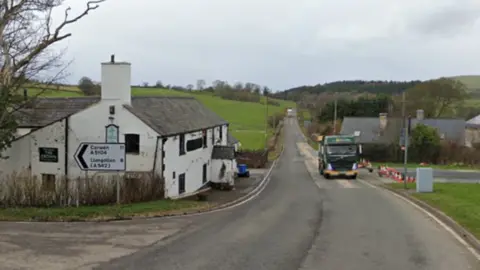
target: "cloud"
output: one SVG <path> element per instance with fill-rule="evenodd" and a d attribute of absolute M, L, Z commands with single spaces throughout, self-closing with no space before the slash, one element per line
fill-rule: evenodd
<path fill-rule="evenodd" d="M 186 0 L 108 0 L 105 4 L 70 29 L 74 35 L 68 42 L 69 52 L 68 57 L 75 59 L 71 69 L 73 82 L 85 75 L 99 79 L 99 62 L 107 60 L 110 53 L 115 53 L 118 59 L 131 61 L 133 66 L 133 79 L 135 83 L 160 80 L 167 83 L 186 85 L 200 78 L 208 80 L 222 79 L 230 81 L 250 81 L 281 89 L 293 86 L 343 79 L 422 79 L 459 74 L 480 74 L 478 64 L 480 57 L 476 52 L 480 44 L 480 32 L 477 22 L 480 2 L 464 0 L 362 0 L 204 0 L 200 1 Z M 86 2 L 69 0 L 73 10 L 80 11 Z"/>

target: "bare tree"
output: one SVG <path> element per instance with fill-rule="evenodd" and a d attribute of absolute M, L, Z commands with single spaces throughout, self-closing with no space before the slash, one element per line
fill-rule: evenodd
<path fill-rule="evenodd" d="M 84 17 L 91 11 L 97 9 L 104 0 L 88 1 L 82 12 L 74 16 L 70 15 L 71 8 L 65 8 L 63 20 L 57 25 L 53 25 L 52 12 L 61 7 L 65 0 L 2 0 L 0 4 L 0 90 L 0 151 L 8 147 L 13 139 L 17 124 L 18 111 L 30 103 L 31 96 L 27 98 L 27 88 L 35 91 L 34 97 L 39 95 L 46 89 L 55 89 L 54 85 L 64 74 L 67 65 L 61 61 L 64 52 L 54 52 L 51 46 L 70 37 L 71 33 L 65 32 L 65 28 L 77 22 Z M 22 96 L 22 89 L 25 89 Z"/>
<path fill-rule="evenodd" d="M 197 80 L 196 84 L 197 90 L 202 90 L 204 89 L 206 84 L 205 80 L 201 79 L 200 79 L 198 80 Z"/>

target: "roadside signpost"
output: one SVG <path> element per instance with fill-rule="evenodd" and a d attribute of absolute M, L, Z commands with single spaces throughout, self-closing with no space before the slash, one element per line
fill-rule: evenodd
<path fill-rule="evenodd" d="M 81 170 L 88 171 L 125 171 L 126 167 L 126 159 L 125 144 L 121 143 L 81 143 L 77 149 L 75 155 L 75 159 L 77 163 Z"/>
<path fill-rule="evenodd" d="M 74 157 L 80 169 L 84 171 L 100 171 L 107 172 L 109 171 L 118 173 L 126 170 L 126 158 L 125 143 L 93 143 L 85 142 L 80 144 L 75 153 Z M 117 179 L 117 203 L 120 203 L 120 181 L 118 176 Z"/>

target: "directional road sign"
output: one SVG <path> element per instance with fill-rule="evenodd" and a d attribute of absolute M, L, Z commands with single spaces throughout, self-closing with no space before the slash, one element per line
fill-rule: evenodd
<path fill-rule="evenodd" d="M 125 143 L 81 143 L 78 148 L 74 156 L 77 163 L 80 169 L 87 171 L 126 171 L 126 160 Z"/>

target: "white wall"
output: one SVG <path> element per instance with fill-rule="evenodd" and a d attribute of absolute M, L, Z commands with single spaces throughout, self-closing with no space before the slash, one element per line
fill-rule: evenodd
<path fill-rule="evenodd" d="M 105 126 L 110 123 L 109 116 L 109 106 L 113 104 L 115 107 L 115 114 L 113 123 L 119 126 L 119 143 L 125 143 L 125 134 L 132 133 L 140 135 L 140 154 L 127 154 L 126 161 L 126 165 L 127 171 L 146 172 L 151 172 L 153 169 L 157 138 L 158 134 L 123 107 L 120 102 L 108 101 L 103 101 L 98 104 L 92 106 L 79 113 L 70 116 L 69 121 L 68 145 L 69 149 L 68 174 L 69 178 L 85 177 L 86 173 L 79 168 L 74 158 L 74 154 L 81 142 L 96 142 L 105 143 Z M 113 173 L 88 172 L 88 177 L 99 175 L 107 175 Z"/>
<path fill-rule="evenodd" d="M 31 132 L 32 129 L 30 128 L 17 128 L 16 132 L 15 134 L 16 138 L 23 136 Z"/>
<path fill-rule="evenodd" d="M 228 125 L 222 125 L 224 126 L 219 126 L 214 128 L 215 140 L 215 144 L 222 145 L 227 145 L 227 141 Z M 217 142 L 220 137 L 220 129 L 222 129 L 222 138 L 218 144 Z"/>
<path fill-rule="evenodd" d="M 212 160 L 212 180 L 210 180 L 214 183 L 227 183 L 233 186 L 234 182 L 235 162 L 231 160 L 222 160 L 214 159 L 216 160 Z M 225 173 L 222 178 L 220 174 L 222 165 L 225 164 L 226 168 Z"/>
<path fill-rule="evenodd" d="M 101 96 L 102 100 L 115 100 L 120 101 L 124 104 L 131 104 L 131 64 L 126 62 L 122 62 L 116 63 L 106 62 L 101 64 Z"/>
<path fill-rule="evenodd" d="M 58 179 L 64 176 L 65 160 L 65 119 L 40 129 L 36 130 L 29 134 L 14 141 L 11 147 L 2 154 L 9 157 L 7 160 L 0 160 L 0 170 L 2 174 L 0 179 L 15 172 L 20 173 L 27 174 L 38 177 L 40 180 L 42 174 L 55 174 Z M 40 162 L 39 157 L 39 147 L 50 147 L 58 149 L 58 162 L 54 163 L 46 162 Z M 31 166 L 31 173 L 28 171 Z"/>
<path fill-rule="evenodd" d="M 465 131 L 465 145 L 468 147 L 472 147 L 473 145 L 474 144 L 480 142 L 480 131 L 479 129 L 471 128 L 467 128 Z"/>
<path fill-rule="evenodd" d="M 211 157 L 213 146 L 211 142 L 212 138 L 212 129 L 207 130 L 207 148 L 202 148 L 186 153 L 180 157 L 179 146 L 179 135 L 168 138 L 165 144 L 165 175 L 164 175 L 166 187 L 165 186 L 166 197 L 174 198 L 180 196 L 185 196 L 198 190 L 203 184 L 202 182 L 203 164 L 207 164 L 207 182 L 210 181 L 211 175 Z M 178 184 L 179 174 L 186 173 L 185 188 L 185 194 L 179 194 L 179 186 Z M 185 150 L 188 140 L 196 139 L 202 137 L 202 131 L 191 133 L 185 135 Z M 175 177 L 172 176 L 175 172 Z"/>

